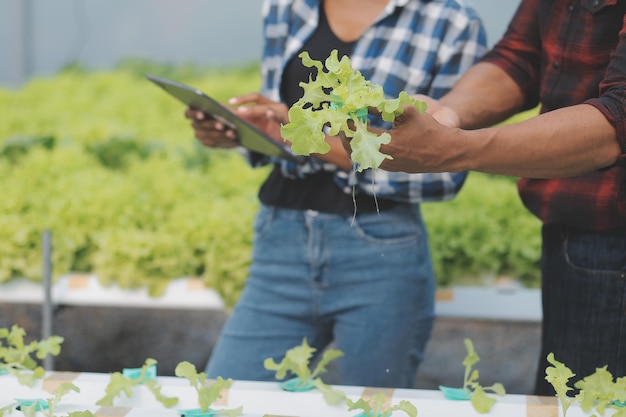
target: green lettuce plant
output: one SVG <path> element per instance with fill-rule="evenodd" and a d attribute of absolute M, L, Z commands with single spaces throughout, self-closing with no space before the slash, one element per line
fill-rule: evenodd
<path fill-rule="evenodd" d="M 574 387 L 578 389 L 578 393 L 574 397 L 567 394 L 574 389 L 569 386 L 570 381 L 576 375 L 565 364 L 555 359 L 554 353 L 549 353 L 547 359 L 550 364 L 546 369 L 545 379 L 551 384 L 561 405 L 563 417 L 565 417 L 569 408 L 574 404 L 578 403 L 583 411 L 587 413 L 597 412 L 597 415 L 603 415 L 608 408 L 613 411 L 612 417 L 626 417 L 626 376 L 614 379 L 612 374 L 607 370 L 607 366 L 597 368 L 595 372 L 575 382 Z"/>
<path fill-rule="evenodd" d="M 368 130 L 367 116 L 369 108 L 376 108 L 380 113 L 383 120 L 391 122 L 402 112 L 404 104 L 411 104 L 422 113 L 426 110 L 426 104 L 411 97 L 403 90 L 396 99 L 386 99 L 382 86 L 373 83 L 365 79 L 360 72 L 352 68 L 349 57 L 344 56 L 339 60 L 337 50 L 333 50 L 324 63 L 311 59 L 306 51 L 299 55 L 304 66 L 317 69 L 317 75 L 306 83 L 299 83 L 304 90 L 303 96 L 288 110 L 289 122 L 281 127 L 281 136 L 290 143 L 294 153 L 305 155 L 316 153 L 324 154 L 330 150 L 324 130 L 328 128 L 328 135 L 336 135 L 341 132 L 347 137 L 351 139 L 352 159 L 358 163 L 358 171 L 379 167 L 383 160 L 392 158 L 380 152 L 380 145 L 388 143 L 392 137 L 387 133 L 377 134 Z"/>
<path fill-rule="evenodd" d="M 275 371 L 275 376 L 278 380 L 282 380 L 288 376 L 293 376 L 289 380 L 281 382 L 281 387 L 286 390 L 293 391 L 300 391 L 312 389 L 316 386 L 320 386 L 325 394 L 332 396 L 332 392 L 321 380 L 320 375 L 328 370 L 326 367 L 331 361 L 345 355 L 340 350 L 334 349 L 326 349 L 323 353 L 321 358 L 313 370 L 311 370 L 311 360 L 317 350 L 309 345 L 305 337 L 300 345 L 289 349 L 281 361 L 277 363 L 273 358 L 265 358 L 264 363 L 265 369 Z M 336 401 L 334 398 L 330 401 Z"/>
<path fill-rule="evenodd" d="M 482 414 L 488 413 L 496 402 L 496 399 L 487 395 L 488 391 L 501 396 L 507 395 L 504 386 L 500 383 L 494 383 L 493 385 L 484 387 L 479 382 L 479 371 L 473 367 L 481 360 L 474 348 L 473 342 L 467 338 L 463 340 L 467 351 L 467 354 L 462 363 L 465 369 L 464 374 L 463 384 L 461 388 L 451 388 L 440 385 L 440 390 L 443 392 L 445 397 L 452 400 L 470 400 L 475 410 Z"/>
<path fill-rule="evenodd" d="M 361 410 L 361 413 L 355 417 L 390 417 L 393 412 L 398 410 L 404 412 L 410 417 L 417 417 L 417 409 L 411 402 L 404 400 L 395 405 L 387 405 L 385 393 L 379 392 L 372 396 L 370 400 L 365 400 L 364 398 L 360 398 L 355 402 L 349 399 L 346 400 L 349 411 L 356 410 Z"/>
<path fill-rule="evenodd" d="M 46 417 L 55 417 L 56 413 L 56 408 L 63 397 L 71 391 L 80 392 L 78 387 L 70 382 L 64 382 L 52 392 L 53 396 L 47 399 L 34 399 L 30 400 L 24 399 L 18 399 L 16 402 L 0 408 L 0 417 L 10 414 L 15 410 L 19 409 L 25 417 L 35 417 L 36 413 L 40 412 Z M 93 417 L 93 413 L 87 410 L 68 413 L 68 417 Z"/>
<path fill-rule="evenodd" d="M 54 336 L 38 341 L 36 340 L 29 343 L 25 342 L 26 330 L 17 325 L 13 325 L 10 329 L 6 328 L 0 328 L 0 374 L 8 373 L 16 376 L 19 383 L 23 385 L 30 386 L 34 385 L 35 381 L 42 378 L 45 374 L 44 368 L 38 364 L 37 360 L 43 360 L 46 356 L 51 355 L 55 356 L 59 354 L 63 338 L 59 336 Z"/>
<path fill-rule="evenodd" d="M 222 397 L 222 391 L 231 387 L 233 379 L 224 379 L 220 377 L 211 385 L 207 385 L 206 373 L 202 372 L 198 373 L 196 367 L 188 361 L 183 361 L 178 364 L 175 369 L 175 375 L 179 377 L 187 379 L 198 395 L 199 409 L 185 410 L 179 412 L 184 417 L 204 415 L 202 416 L 221 416 L 234 417 L 242 415 L 243 407 L 239 407 L 235 409 L 214 409 L 210 407 L 214 402 Z"/>
<path fill-rule="evenodd" d="M 174 397 L 167 397 L 161 394 L 161 388 L 156 379 L 156 367 L 157 361 L 151 358 L 147 358 L 143 366 L 137 372 L 133 372 L 129 375 L 125 375 L 120 372 L 115 372 L 111 374 L 110 381 L 105 390 L 105 396 L 96 402 L 97 405 L 109 406 L 113 406 L 115 398 L 124 393 L 128 399 L 132 397 L 135 387 L 142 385 L 146 386 L 152 393 L 157 401 L 161 403 L 167 408 L 172 407 L 178 403 L 178 398 Z"/>

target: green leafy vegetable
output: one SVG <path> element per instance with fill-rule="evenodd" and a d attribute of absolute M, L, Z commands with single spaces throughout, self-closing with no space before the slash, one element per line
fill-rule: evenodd
<path fill-rule="evenodd" d="M 337 405 L 346 400 L 346 396 L 344 392 L 338 389 L 335 389 L 331 386 L 324 383 L 321 378 L 317 378 L 313 381 L 313 385 L 321 392 L 326 403 L 330 405 Z"/>
<path fill-rule="evenodd" d="M 277 379 L 283 380 L 289 374 L 295 375 L 298 386 L 303 388 L 314 384 L 314 382 L 322 373 L 326 372 L 326 365 L 331 361 L 344 355 L 343 352 L 335 349 L 329 349 L 325 350 L 320 360 L 312 372 L 310 368 L 310 362 L 316 349 L 309 346 L 306 338 L 304 338 L 302 344 L 288 350 L 284 358 L 277 364 L 272 357 L 264 359 L 264 367 L 269 370 L 276 371 L 275 375 Z"/>
<path fill-rule="evenodd" d="M 167 397 L 161 394 L 162 387 L 157 383 L 156 379 L 149 377 L 148 374 L 156 365 L 157 361 L 151 358 L 147 358 L 136 378 L 128 377 L 119 372 L 115 372 L 111 374 L 110 381 L 105 390 L 105 396 L 96 402 L 97 405 L 112 406 L 115 398 L 123 393 L 129 398 L 133 395 L 134 386 L 145 385 L 153 394 L 156 400 L 163 404 L 167 408 L 172 407 L 178 403 L 178 398 L 172 397 Z"/>
<path fill-rule="evenodd" d="M 0 373 L 8 373 L 16 376 L 20 384 L 28 386 L 32 386 L 37 379 L 43 378 L 45 371 L 36 361 L 32 356 L 34 355 L 38 359 L 43 359 L 48 355 L 58 355 L 63 338 L 58 336 L 52 336 L 46 339 L 39 341 L 33 341 L 27 344 L 24 339 L 26 334 L 25 330 L 17 325 L 13 325 L 10 330 L 7 328 L 0 328 Z"/>
<path fill-rule="evenodd" d="M 289 110 L 289 123 L 281 126 L 281 134 L 285 140 L 291 142 L 292 149 L 296 154 L 307 155 L 314 153 L 326 153 L 331 149 L 325 139 L 325 127 L 329 135 L 336 135 L 342 132 L 351 139 L 352 159 L 357 162 L 359 171 L 369 168 L 378 168 L 384 159 L 392 158 L 380 152 L 380 145 L 389 143 L 390 137 L 388 133 L 377 134 L 368 130 L 367 115 L 369 108 L 377 108 L 384 120 L 391 123 L 403 110 L 403 104 L 414 105 L 422 114 L 426 109 L 425 103 L 414 99 L 403 91 L 394 99 L 385 99 L 383 87 L 365 79 L 359 71 L 353 69 L 349 58 L 345 55 L 339 61 L 337 50 L 333 50 L 324 63 L 311 59 L 306 51 L 299 55 L 304 66 L 317 69 L 317 75 L 306 83 L 299 83 L 304 91 L 303 96 Z"/>
<path fill-rule="evenodd" d="M 386 406 L 386 398 L 384 393 L 380 392 L 373 395 L 369 401 L 368 401 L 360 397 L 355 403 L 349 399 L 346 400 L 350 410 L 362 410 L 362 413 L 358 416 L 389 417 L 394 411 L 399 410 L 405 412 L 409 417 L 417 417 L 417 409 L 413 404 L 405 400 L 400 401 L 397 405 L 391 406 Z"/>
<path fill-rule="evenodd" d="M 563 412 L 563 416 L 565 416 L 569 407 L 575 402 L 575 399 L 568 397 L 567 393 L 573 389 L 568 386 L 569 380 L 576 375 L 567 367 L 562 363 L 556 360 L 553 353 L 549 353 L 547 357 L 548 362 L 553 366 L 546 367 L 546 375 L 545 379 L 552 385 L 561 404 Z"/>
<path fill-rule="evenodd" d="M 63 396 L 64 396 L 71 391 L 80 392 L 80 390 L 77 386 L 70 382 L 64 382 L 52 392 L 53 397 L 45 400 L 41 399 L 27 400 L 19 400 L 16 402 L 0 408 L 0 417 L 10 413 L 17 407 L 25 417 L 34 417 L 38 411 L 47 417 L 54 417 L 57 405 L 59 404 Z M 77 412 L 69 413 L 69 417 L 93 417 L 93 414 L 89 411 L 79 411 Z"/>
<path fill-rule="evenodd" d="M 580 403 L 581 407 L 584 411 L 588 412 L 595 408 L 600 414 L 604 414 L 605 409 L 611 406 L 616 399 L 620 400 L 626 397 L 626 385 L 619 386 L 619 384 L 614 383 L 612 374 L 607 370 L 607 366 L 604 366 L 582 380 L 576 382 L 574 386 L 580 390 L 576 398 Z"/>
<path fill-rule="evenodd" d="M 573 397 L 568 396 L 568 392 L 573 390 L 568 384 L 575 375 L 566 365 L 556 360 L 553 353 L 548 353 L 547 360 L 552 365 L 546 368 L 546 380 L 553 386 L 563 411 L 563 417 L 565 417 L 569 407 L 578 402 L 582 410 L 588 413 L 595 409 L 602 416 L 607 408 L 615 410 L 613 417 L 626 417 L 626 408 L 622 405 L 626 403 L 626 377 L 617 378 L 614 382 L 612 374 L 607 370 L 607 366 L 597 368 L 595 372 L 574 383 L 575 387 L 580 391 Z"/>
<path fill-rule="evenodd" d="M 63 396 L 72 391 L 76 392 L 80 392 L 80 389 L 75 385 L 70 382 L 64 382 L 57 388 L 53 392 L 53 397 L 47 400 L 48 408 L 42 411 L 48 417 L 54 417 L 55 413 L 55 408 L 60 402 Z"/>
<path fill-rule="evenodd" d="M 16 405 L 16 403 L 11 403 L 0 408 L 0 417 L 2 417 L 7 414 L 10 414 Z"/>
<path fill-rule="evenodd" d="M 221 392 L 225 389 L 229 389 L 233 382 L 232 378 L 225 380 L 219 376 L 214 383 L 209 386 L 206 383 L 206 374 L 203 372 L 198 373 L 195 366 L 191 363 L 187 361 L 183 361 L 178 364 L 175 369 L 175 375 L 187 379 L 192 387 L 197 391 L 201 413 L 205 413 L 210 410 L 215 415 L 225 415 L 231 417 L 242 415 L 243 408 L 241 407 L 235 409 L 227 410 L 223 409 L 217 410 L 210 408 L 211 404 L 222 397 Z"/>
<path fill-rule="evenodd" d="M 465 368 L 463 385 L 461 389 L 450 388 L 441 386 L 440 388 L 448 399 L 470 399 L 473 406 L 476 411 L 482 414 L 488 413 L 493 405 L 496 403 L 496 399 L 489 396 L 486 392 L 491 392 L 501 396 L 507 395 L 504 386 L 500 383 L 494 383 L 493 385 L 485 387 L 478 382 L 479 376 L 479 371 L 473 368 L 481 359 L 478 355 L 471 340 L 467 338 L 463 340 L 467 351 L 467 354 L 462 363 Z"/>

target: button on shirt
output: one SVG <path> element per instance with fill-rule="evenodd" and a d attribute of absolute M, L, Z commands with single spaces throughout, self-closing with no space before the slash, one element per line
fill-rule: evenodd
<path fill-rule="evenodd" d="M 541 102 L 541 113 L 564 107 L 585 103 L 595 106 L 615 128 L 622 153 L 615 165 L 581 176 L 557 179 L 520 179 L 519 191 L 524 204 L 546 224 L 559 224 L 591 230 L 626 230 L 626 0 L 522 0 L 520 5 L 504 37 L 483 59 L 499 66 L 515 80 L 525 97 L 525 108 L 529 110 Z"/>

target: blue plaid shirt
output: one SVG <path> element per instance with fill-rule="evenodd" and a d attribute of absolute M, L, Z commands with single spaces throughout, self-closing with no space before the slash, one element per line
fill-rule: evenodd
<path fill-rule="evenodd" d="M 482 56 L 486 49 L 486 35 L 481 21 L 473 8 L 462 0 L 391 0 L 383 13 L 373 25 L 367 29 L 357 42 L 350 57 L 352 65 L 367 79 L 382 86 L 387 97 L 394 98 L 403 90 L 410 94 L 421 93 L 437 98 L 446 93 L 463 73 Z M 308 174 L 323 171 L 333 171 L 336 183 L 347 193 L 360 192 L 401 202 L 412 203 L 452 199 L 460 189 L 468 173 L 407 174 L 386 172 L 381 169 L 346 172 L 333 165 L 312 157 L 303 166 L 255 155 L 250 159 L 253 165 L 280 163 L 283 175 L 292 178 L 300 178 Z M 317 28 L 320 0 L 265 0 L 263 7 L 265 45 L 262 64 L 263 87 L 262 93 L 273 100 L 281 101 L 280 86 L 283 69 Z M 382 121 L 372 120 L 373 125 L 388 127 Z"/>

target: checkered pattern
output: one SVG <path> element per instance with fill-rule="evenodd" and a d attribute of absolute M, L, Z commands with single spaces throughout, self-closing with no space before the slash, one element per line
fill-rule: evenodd
<path fill-rule="evenodd" d="M 447 92 L 463 72 L 476 62 L 485 51 L 486 37 L 482 23 L 473 8 L 461 0 L 391 0 L 383 14 L 359 39 L 350 58 L 354 68 L 360 71 L 366 79 L 382 86 L 388 97 L 395 97 L 403 90 L 410 94 L 421 93 L 437 98 Z M 439 201 L 453 198 L 463 184 L 467 173 L 412 174 L 387 172 L 380 170 L 348 173 L 315 158 L 309 158 L 307 163 L 299 166 L 285 161 L 275 161 L 255 156 L 252 161 L 255 165 L 273 162 L 281 163 L 283 174 L 293 179 L 323 170 L 335 172 L 336 183 L 347 193 L 361 192 L 401 202 Z M 319 0 L 266 0 L 263 9 L 265 43 L 262 68 L 263 80 L 263 94 L 280 102 L 280 85 L 282 72 L 287 62 L 295 56 L 315 30 L 318 22 Z M 381 120 L 372 120 L 372 124 L 385 127 Z"/>

